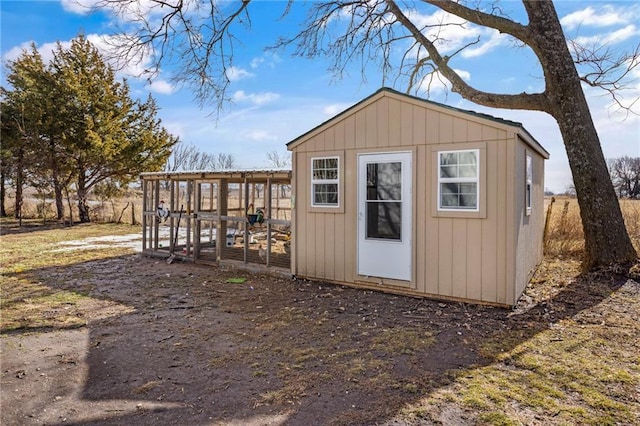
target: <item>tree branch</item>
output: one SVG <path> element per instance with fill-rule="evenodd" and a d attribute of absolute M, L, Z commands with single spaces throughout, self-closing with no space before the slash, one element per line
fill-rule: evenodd
<path fill-rule="evenodd" d="M 527 27 L 515 22 L 510 19 L 501 17 L 494 14 L 485 13 L 465 6 L 460 3 L 450 0 L 421 0 L 424 2 L 432 5 L 438 8 L 475 24 L 495 29 L 501 33 L 508 34 L 524 42 L 529 43 L 531 37 L 528 32 Z"/>
<path fill-rule="evenodd" d="M 452 68 L 449 65 L 450 56 L 442 56 L 432 41 L 427 38 L 401 10 L 394 0 L 386 0 L 389 10 L 396 18 L 411 34 L 415 39 L 428 53 L 429 60 L 433 62 L 438 71 L 451 83 L 453 92 L 460 93 L 464 98 L 481 105 L 498 108 L 502 108 L 526 110 L 547 110 L 547 101 L 544 93 L 530 94 L 524 93 L 512 95 L 491 93 L 478 90 L 466 83 L 460 75 Z M 502 22 L 505 19 L 499 18 L 493 23 Z M 420 61 L 416 66 L 417 67 L 421 65 Z M 439 6 L 439 1 L 434 3 Z M 450 3 L 452 2 L 446 1 L 442 3 Z"/>

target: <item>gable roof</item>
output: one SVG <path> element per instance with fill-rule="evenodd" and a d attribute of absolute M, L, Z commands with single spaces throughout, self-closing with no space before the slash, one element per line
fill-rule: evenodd
<path fill-rule="evenodd" d="M 487 114 L 459 108 L 410 95 L 387 87 L 382 87 L 375 92 L 348 108 L 325 121 L 301 135 L 286 144 L 288 150 L 293 149 L 295 145 L 301 143 L 313 134 L 324 128 L 329 127 L 333 122 L 338 120 L 342 117 L 353 113 L 376 100 L 385 96 L 390 96 L 419 103 L 425 105 L 444 109 L 478 118 L 495 122 L 505 126 L 514 127 L 519 129 L 524 141 L 528 144 L 546 159 L 549 159 L 549 153 L 524 127 L 522 123 L 509 120 L 497 117 Z"/>

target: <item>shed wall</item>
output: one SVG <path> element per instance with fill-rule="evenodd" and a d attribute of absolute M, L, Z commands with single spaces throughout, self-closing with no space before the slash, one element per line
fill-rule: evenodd
<path fill-rule="evenodd" d="M 530 215 L 526 214 L 525 192 L 524 187 L 516 188 L 516 206 L 514 210 L 516 229 L 516 256 L 515 263 L 518 267 L 516 275 L 516 299 L 521 295 L 543 256 L 544 203 L 544 158 L 530 148 L 522 141 L 518 139 L 515 163 L 517 167 L 517 173 L 515 181 L 521 185 L 525 185 L 526 179 L 526 154 L 531 155 L 533 164 L 532 206 Z"/>
<path fill-rule="evenodd" d="M 295 235 L 293 273 L 300 276 L 350 284 L 381 285 L 389 288 L 448 298 L 467 299 L 508 305 L 514 303 L 519 290 L 515 288 L 516 275 L 522 275 L 515 266 L 517 223 L 511 207 L 517 203 L 517 170 L 513 160 L 517 157 L 516 133 L 513 128 L 447 109 L 390 96 L 380 96 L 332 121 L 308 135 L 304 142 L 293 145 L 296 204 L 294 212 L 295 222 Z M 362 152 L 412 151 L 414 176 L 413 189 L 413 279 L 409 282 L 397 282 L 378 278 L 370 280 L 357 274 L 357 155 Z M 467 214 L 435 214 L 437 151 L 442 150 L 480 148 L 485 156 L 481 166 L 484 207 L 480 218 Z M 338 155 L 341 160 L 341 209 L 332 211 L 316 211 L 310 208 L 311 158 L 326 155 Z M 523 240 L 518 242 L 518 249 L 523 250 L 527 243 Z M 519 251 L 518 256 L 526 257 L 528 253 Z M 538 230 L 532 230 L 530 240 Z"/>

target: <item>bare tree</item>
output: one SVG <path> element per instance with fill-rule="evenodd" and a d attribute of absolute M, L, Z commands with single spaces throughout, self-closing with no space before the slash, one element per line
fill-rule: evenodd
<path fill-rule="evenodd" d="M 174 172 L 188 169 L 187 164 L 191 161 L 190 159 L 197 154 L 198 150 L 195 146 L 186 144 L 182 142 L 178 142 L 172 149 L 171 155 L 169 157 L 165 165 L 165 172 Z"/>
<path fill-rule="evenodd" d="M 232 169 L 236 164 L 235 159 L 232 154 L 227 154 L 221 153 L 217 154 L 200 151 L 196 146 L 182 143 L 178 143 L 173 150 L 165 165 L 165 172 L 187 171 L 200 170 L 211 170 Z"/>
<path fill-rule="evenodd" d="M 640 199 L 640 157 L 633 157 L 625 156 L 620 158 L 610 159 L 608 162 L 612 183 L 620 198 Z"/>
<path fill-rule="evenodd" d="M 233 155 L 229 154 L 219 153 L 214 157 L 212 161 L 212 165 L 214 170 L 227 170 L 232 169 L 236 167 L 236 161 Z"/>
<path fill-rule="evenodd" d="M 623 107 L 630 111 L 631 106 L 623 104 L 617 96 L 629 75 L 639 64 L 639 50 L 613 57 L 613 50 L 571 44 L 571 52 L 552 0 L 521 0 L 529 22 L 520 23 L 504 14 L 498 2 L 485 3 L 448 0 L 397 1 L 389 0 L 329 0 L 308 3 L 309 15 L 296 36 L 278 41 L 276 47 L 294 47 L 296 55 L 312 58 L 326 56 L 333 59 L 333 71 L 338 79 L 352 62 L 361 60 L 363 75 L 371 63 L 380 67 L 385 82 L 394 75 L 396 85 L 402 84 L 410 91 L 427 88 L 436 79 L 448 80 L 452 91 L 477 104 L 497 108 L 543 111 L 554 117 L 562 134 L 574 180 L 584 229 L 586 254 L 584 267 L 636 261 L 637 255 L 626 230 L 594 124 L 581 83 L 605 89 Z M 236 39 L 234 33 L 240 26 L 251 27 L 250 0 L 219 2 L 149 0 L 143 3 L 131 0 L 101 0 L 100 5 L 112 8 L 123 17 L 134 12 L 135 32 L 124 32 L 118 39 L 125 60 L 152 51 L 155 60 L 152 72 L 157 71 L 162 63 L 178 64 L 176 80 L 190 84 L 201 102 L 212 100 L 220 108 L 225 102 Z M 537 58 L 544 77 L 545 88 L 541 92 L 509 94 L 486 92 L 469 85 L 453 65 L 461 52 L 480 43 L 481 36 L 451 53 L 446 50 L 445 29 L 454 26 L 464 30 L 475 25 L 490 29 L 511 39 L 514 46 L 531 49 Z M 429 7 L 437 8 L 457 18 L 430 22 L 415 18 Z M 289 0 L 283 10 L 285 16 L 294 3 Z M 587 70 L 580 76 L 578 69 Z M 141 12 L 140 4 L 148 8 Z"/>
<path fill-rule="evenodd" d="M 267 153 L 267 163 L 271 166 L 275 168 L 291 168 L 291 156 L 287 153 L 281 153 L 275 150 Z"/>

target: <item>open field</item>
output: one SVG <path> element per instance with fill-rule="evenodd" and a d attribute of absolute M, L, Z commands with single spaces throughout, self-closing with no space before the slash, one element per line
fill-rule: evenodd
<path fill-rule="evenodd" d="M 640 285 L 620 269 L 581 274 L 577 258 L 581 250 L 567 243 L 557 248 L 558 229 L 571 229 L 570 204 L 561 228 L 562 200 L 554 205 L 549 253 L 518 305 L 511 310 L 398 296 L 326 284 L 237 271 L 141 257 L 131 239 L 139 227 L 111 224 L 48 228 L 34 223 L 19 229 L 10 221 L 2 221 L 0 342 L 2 425 L 61 424 L 104 425 L 137 424 L 371 425 L 494 424 L 499 425 L 636 424 L 640 414 Z M 624 208 L 631 233 L 630 220 L 639 223 L 638 203 Z M 566 240 L 575 242 L 577 236 L 563 230 Z M 633 234 L 637 248 L 640 233 Z"/>

